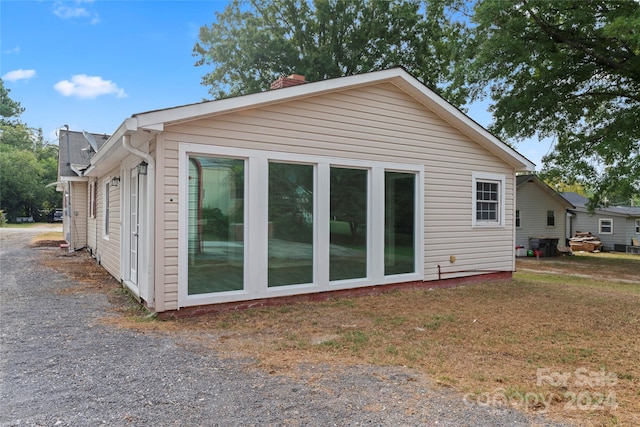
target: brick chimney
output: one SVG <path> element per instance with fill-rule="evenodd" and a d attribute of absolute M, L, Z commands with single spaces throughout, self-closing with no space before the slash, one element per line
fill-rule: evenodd
<path fill-rule="evenodd" d="M 272 82 L 270 88 L 271 90 L 289 87 L 303 84 L 307 83 L 304 76 L 296 74 L 293 74 L 287 77 L 282 77 Z"/>

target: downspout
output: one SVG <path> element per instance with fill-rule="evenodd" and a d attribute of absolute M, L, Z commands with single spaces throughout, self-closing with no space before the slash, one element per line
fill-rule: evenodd
<path fill-rule="evenodd" d="M 155 233 L 154 235 L 155 223 L 155 161 L 151 155 L 135 148 L 130 145 L 130 135 L 125 134 L 123 137 L 123 148 L 131 153 L 140 157 L 148 164 L 147 169 L 147 189 L 146 193 L 147 203 L 146 240 L 147 244 L 146 253 L 147 253 L 146 286 L 147 295 L 139 295 L 145 297 L 148 307 L 154 307 L 154 294 L 155 286 L 154 282 L 155 260 Z M 157 135 L 153 134 L 143 145 L 151 141 Z"/>

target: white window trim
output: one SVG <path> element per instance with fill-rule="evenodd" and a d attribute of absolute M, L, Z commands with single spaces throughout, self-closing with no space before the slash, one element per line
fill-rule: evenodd
<path fill-rule="evenodd" d="M 522 227 L 523 214 L 523 210 L 519 209 L 516 209 L 514 213 L 514 222 L 515 226 L 517 229 L 521 229 Z M 517 223 L 518 221 L 519 218 L 519 224 Z"/>
<path fill-rule="evenodd" d="M 472 183 L 471 187 L 472 193 L 472 228 L 501 228 L 505 226 L 505 215 L 506 217 L 505 201 L 506 189 L 505 191 L 506 175 L 493 174 L 481 172 L 472 172 Z M 497 211 L 498 217 L 497 221 L 479 221 L 476 216 L 477 210 L 477 191 L 476 193 L 477 186 L 476 185 L 478 181 L 497 182 L 499 188 L 498 213 Z"/>
<path fill-rule="evenodd" d="M 111 177 L 107 176 L 102 184 L 103 194 L 102 219 L 103 225 L 102 223 L 103 240 L 109 240 L 109 226 L 110 218 L 112 213 L 110 203 L 110 187 Z"/>
<path fill-rule="evenodd" d="M 97 195 L 97 191 L 98 181 L 91 181 L 89 184 L 89 218 L 96 219 L 97 215 L 97 200 L 96 202 Z"/>
<path fill-rule="evenodd" d="M 424 166 L 418 165 L 380 162 L 306 155 L 185 143 L 180 143 L 179 154 L 179 210 L 178 269 L 179 273 L 178 302 L 180 307 L 266 298 L 362 287 L 424 279 Z M 193 295 L 188 295 L 188 162 L 191 155 L 206 155 L 245 159 L 245 213 L 247 220 L 245 227 L 245 290 Z M 268 180 L 264 179 L 268 170 L 268 161 L 315 164 L 314 212 L 316 225 L 314 233 L 314 283 L 268 288 L 267 275 L 263 273 L 268 247 L 268 196 Z M 329 241 L 329 174 L 331 166 L 360 168 L 370 170 L 369 209 L 370 221 L 367 244 L 368 269 L 367 278 L 349 280 L 329 281 L 328 263 Z M 372 249 L 384 246 L 384 190 L 384 171 L 416 173 L 415 198 L 415 269 L 413 273 L 384 276 L 384 251 Z"/>
<path fill-rule="evenodd" d="M 599 234 L 605 234 L 609 235 L 614 234 L 614 225 L 613 218 L 600 218 L 598 223 L 599 225 L 598 226 Z M 610 225 L 611 231 L 607 232 L 605 231 L 604 233 L 602 230 L 602 225 L 603 221 L 609 221 L 611 225 L 611 227 Z"/>
<path fill-rule="evenodd" d="M 636 234 L 640 234 L 640 218 L 636 218 L 634 224 L 635 235 Z"/>
<path fill-rule="evenodd" d="M 557 224 L 557 218 L 555 210 L 551 209 L 547 209 L 545 212 L 546 216 L 545 220 L 546 228 L 556 228 Z M 548 213 L 553 211 L 554 225 L 548 225 L 548 217 L 549 219 Z"/>

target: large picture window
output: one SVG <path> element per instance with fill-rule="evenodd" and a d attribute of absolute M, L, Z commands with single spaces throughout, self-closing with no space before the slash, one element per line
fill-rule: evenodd
<path fill-rule="evenodd" d="M 415 211 L 416 204 L 415 197 L 415 174 L 409 173 L 386 171 L 385 176 L 385 248 L 384 253 L 385 257 L 385 275 L 411 273 L 415 271 L 415 240 L 416 236 Z"/>
<path fill-rule="evenodd" d="M 313 218 L 314 206 L 314 167 L 310 165 L 270 162 L 268 174 L 269 195 L 268 252 L 268 287 L 287 285 L 313 283 L 313 250 L 314 222 Z"/>
<path fill-rule="evenodd" d="M 266 298 L 392 283 L 395 275 L 403 275 L 402 280 L 421 280 L 423 273 L 422 247 L 423 231 L 422 194 L 423 170 L 421 166 L 358 160 L 339 159 L 184 143 L 180 145 L 178 241 L 178 299 L 181 306 Z"/>
<path fill-rule="evenodd" d="M 189 250 L 188 295 L 238 290 L 242 290 L 244 286 L 244 185 L 245 169 L 244 160 L 201 156 L 193 156 L 189 158 L 188 193 L 188 246 Z"/>
<path fill-rule="evenodd" d="M 367 277 L 367 242 L 368 188 L 368 170 L 331 167 L 330 172 L 330 281 L 349 279 L 362 278 Z"/>

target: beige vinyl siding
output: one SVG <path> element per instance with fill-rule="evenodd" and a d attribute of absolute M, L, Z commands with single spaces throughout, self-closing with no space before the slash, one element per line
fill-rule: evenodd
<path fill-rule="evenodd" d="M 156 200 L 157 206 L 156 215 L 156 231 L 156 286 L 155 305 L 157 311 L 174 310 L 178 308 L 178 156 L 178 143 L 159 136 L 156 144 L 157 174 L 158 172 Z"/>
<path fill-rule="evenodd" d="M 116 187 L 110 185 L 109 198 L 110 198 L 109 221 L 109 234 L 107 239 L 104 235 L 104 199 L 105 183 L 114 176 L 120 176 L 119 169 L 114 169 L 108 174 L 98 179 L 97 210 L 97 223 L 98 229 L 97 238 L 96 257 L 104 268 L 113 276 L 118 280 L 121 280 L 120 255 L 120 237 L 121 221 L 120 214 L 121 198 L 120 196 L 121 184 Z"/>
<path fill-rule="evenodd" d="M 539 237 L 558 238 L 560 246 L 565 244 L 566 226 L 566 206 L 541 188 L 535 183 L 530 181 L 524 183 L 517 188 L 517 208 L 520 212 L 521 227 L 516 230 L 516 244 L 525 246 L 525 248 L 529 248 L 529 238 L 534 237 Z M 547 226 L 547 211 L 552 210 L 555 212 L 555 226 L 551 227 Z"/>
<path fill-rule="evenodd" d="M 212 118 L 167 126 L 164 135 L 164 172 L 163 195 L 165 213 L 164 238 L 165 309 L 177 308 L 177 222 L 178 170 L 178 149 L 181 142 L 308 155 L 420 165 L 424 166 L 424 198 L 425 208 L 424 238 L 425 260 L 424 267 L 425 281 L 438 279 L 438 264 L 443 272 L 466 271 L 442 276 L 446 278 L 468 275 L 470 270 L 513 271 L 513 253 L 514 169 L 441 119 L 394 85 L 387 83 L 217 116 Z M 504 175 L 506 192 L 504 227 L 472 227 L 473 171 Z M 450 255 L 456 256 L 455 264 L 450 263 Z"/>
<path fill-rule="evenodd" d="M 70 182 L 71 190 L 70 194 L 71 200 L 71 211 L 70 232 L 71 248 L 74 250 L 80 249 L 86 246 L 87 242 L 87 205 L 85 197 L 87 193 L 87 182 Z"/>

